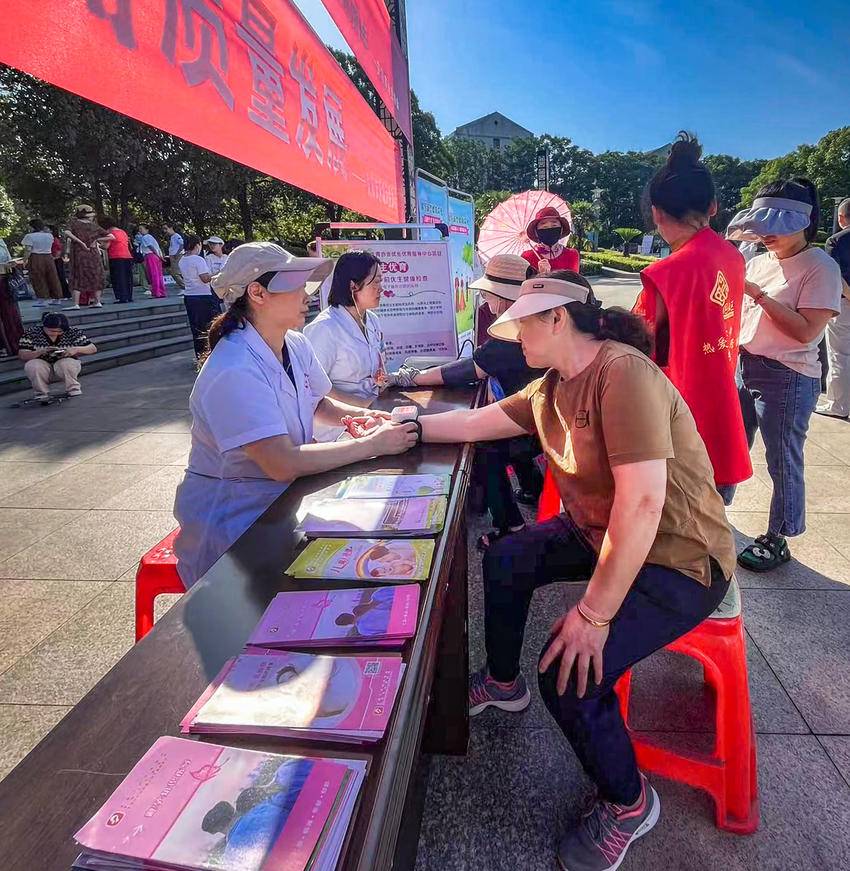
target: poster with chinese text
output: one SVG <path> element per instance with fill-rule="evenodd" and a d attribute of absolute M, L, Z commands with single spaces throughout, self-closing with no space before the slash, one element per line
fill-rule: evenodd
<path fill-rule="evenodd" d="M 471 354 L 472 348 L 476 294 L 468 287 L 473 280 L 474 252 L 474 203 L 465 195 L 454 195 L 458 192 L 453 192 L 448 195 L 449 229 L 449 245 L 451 253 L 452 279 L 459 347 Z"/>

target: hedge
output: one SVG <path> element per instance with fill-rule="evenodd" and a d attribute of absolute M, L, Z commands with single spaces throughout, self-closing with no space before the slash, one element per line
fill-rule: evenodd
<path fill-rule="evenodd" d="M 580 266 L 580 273 L 585 276 L 597 276 L 601 274 L 602 268 L 602 264 L 594 260 L 586 259 L 582 258 Z"/>
<path fill-rule="evenodd" d="M 655 262 L 656 258 L 640 255 L 634 255 L 627 257 L 622 254 L 605 250 L 599 250 L 591 253 L 590 256 L 594 261 L 599 263 L 604 266 L 624 271 L 637 273 L 650 264 Z"/>

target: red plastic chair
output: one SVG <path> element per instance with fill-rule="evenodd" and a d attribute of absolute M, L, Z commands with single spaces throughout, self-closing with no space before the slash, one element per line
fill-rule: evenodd
<path fill-rule="evenodd" d="M 686 754 L 664 749 L 630 733 L 639 766 L 643 769 L 709 792 L 715 803 L 716 827 L 739 834 L 750 834 L 757 830 L 759 823 L 755 734 L 751 715 L 744 631 L 742 616 L 730 618 L 709 618 L 685 635 L 668 645 L 666 649 L 696 658 L 703 666 L 705 680 L 715 691 L 716 738 L 713 754 Z M 561 511 L 560 499 L 551 472 L 547 471 L 538 511 L 538 523 Z M 621 678 L 616 687 L 623 719 L 627 726 L 631 684 L 631 669 Z"/>
<path fill-rule="evenodd" d="M 145 554 L 140 561 L 136 577 L 135 602 L 135 633 L 136 643 L 140 640 L 152 629 L 154 622 L 154 603 L 158 595 L 168 593 L 182 593 L 186 591 L 177 571 L 177 559 L 173 549 L 174 542 L 180 531 L 179 526 Z"/>

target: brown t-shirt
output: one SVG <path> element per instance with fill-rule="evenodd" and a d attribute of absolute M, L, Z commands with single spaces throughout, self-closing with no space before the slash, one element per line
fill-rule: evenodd
<path fill-rule="evenodd" d="M 711 583 L 709 556 L 715 559 L 729 579 L 736 562 L 734 541 L 720 496 L 716 492 L 712 467 L 692 416 L 679 392 L 652 361 L 635 349 L 615 341 L 603 341 L 595 360 L 574 378 L 564 381 L 554 369 L 498 404 L 511 419 L 528 432 L 538 434 L 566 510 L 598 554 L 607 527 L 614 499 L 613 466 L 655 459 L 667 459 L 667 495 L 657 535 L 646 562 L 676 569 L 707 586 Z"/>

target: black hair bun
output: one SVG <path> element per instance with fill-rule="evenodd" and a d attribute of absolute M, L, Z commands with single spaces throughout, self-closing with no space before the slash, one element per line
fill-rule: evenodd
<path fill-rule="evenodd" d="M 699 166 L 703 148 L 696 136 L 685 131 L 680 131 L 677 139 L 671 147 L 667 160 L 667 166 L 674 171 L 688 170 Z"/>

